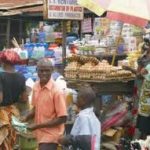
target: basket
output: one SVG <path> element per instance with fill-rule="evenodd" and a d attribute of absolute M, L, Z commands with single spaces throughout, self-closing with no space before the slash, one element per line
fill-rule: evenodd
<path fill-rule="evenodd" d="M 22 150 L 36 150 L 38 146 L 37 143 L 36 139 L 33 137 L 26 136 L 22 135 L 19 135 L 19 148 Z"/>
<path fill-rule="evenodd" d="M 58 145 L 57 150 L 63 150 L 61 146 L 62 145 Z"/>

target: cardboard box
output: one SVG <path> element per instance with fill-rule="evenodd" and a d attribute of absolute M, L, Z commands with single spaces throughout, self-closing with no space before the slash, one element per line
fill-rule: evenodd
<path fill-rule="evenodd" d="M 106 138 L 108 140 L 115 142 L 115 143 L 119 143 L 120 142 L 120 138 L 124 135 L 124 130 L 122 129 L 124 128 L 118 127 L 114 129 L 111 128 L 105 131 L 103 134 Z"/>

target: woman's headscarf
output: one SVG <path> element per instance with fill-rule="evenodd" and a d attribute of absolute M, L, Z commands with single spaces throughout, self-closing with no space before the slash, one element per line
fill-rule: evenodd
<path fill-rule="evenodd" d="M 0 60 L 3 64 L 4 63 L 12 65 L 15 65 L 20 63 L 21 61 L 20 57 L 17 52 L 14 51 L 10 49 L 6 49 L 8 50 L 1 51 L 0 54 Z"/>

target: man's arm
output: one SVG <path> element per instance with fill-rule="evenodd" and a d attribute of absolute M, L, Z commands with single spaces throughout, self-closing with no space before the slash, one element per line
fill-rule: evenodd
<path fill-rule="evenodd" d="M 40 124 L 31 124 L 29 127 L 29 129 L 33 130 L 41 128 L 47 128 L 47 127 L 49 128 L 57 126 L 61 124 L 64 124 L 66 122 L 67 118 L 67 112 L 65 98 L 63 93 L 59 91 L 57 91 L 54 95 L 53 102 L 54 100 L 54 105 L 56 114 L 56 118 L 55 118 L 52 120 L 48 120 Z"/>
<path fill-rule="evenodd" d="M 67 117 L 65 116 L 61 116 L 63 117 L 59 117 L 55 119 L 47 121 L 43 123 L 39 124 L 32 124 L 28 126 L 28 129 L 33 130 L 34 130 L 42 128 L 51 128 L 65 123 L 67 119 Z"/>
<path fill-rule="evenodd" d="M 38 124 L 39 128 L 43 128 L 50 127 L 50 128 L 56 126 L 57 126 L 66 122 L 67 118 L 66 116 L 61 116 L 63 117 L 59 117 L 50 121 L 48 121 L 39 125 Z"/>

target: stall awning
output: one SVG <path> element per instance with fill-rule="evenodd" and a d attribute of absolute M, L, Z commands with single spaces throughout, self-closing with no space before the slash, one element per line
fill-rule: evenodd
<path fill-rule="evenodd" d="M 25 13 L 32 13 L 43 12 L 43 0 L 14 0 L 16 1 L 12 0 L 0 0 L 0 16 L 6 16 L 17 15 Z"/>
<path fill-rule="evenodd" d="M 138 0 L 138 2 L 135 2 L 135 0 L 78 0 L 78 3 L 82 6 L 89 9 L 98 15 L 101 16 L 104 11 L 107 11 L 107 17 L 111 19 L 119 20 L 124 22 L 129 23 L 140 26 L 144 27 L 148 22 L 150 19 L 150 0 Z"/>

